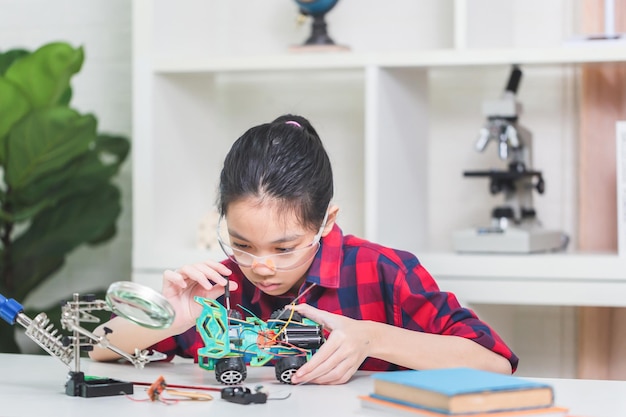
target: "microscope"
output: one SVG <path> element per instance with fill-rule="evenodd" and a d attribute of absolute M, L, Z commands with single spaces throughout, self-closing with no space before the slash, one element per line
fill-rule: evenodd
<path fill-rule="evenodd" d="M 491 225 L 461 230 L 454 233 L 454 247 L 457 252 L 500 253 L 529 253 L 553 251 L 565 249 L 569 238 L 561 231 L 547 230 L 542 228 L 533 205 L 533 192 L 545 193 L 545 182 L 541 172 L 531 168 L 532 160 L 532 133 L 518 123 L 522 105 L 515 98 L 523 74 L 518 66 L 513 65 L 504 93 L 499 100 L 484 101 L 482 111 L 488 120 L 480 130 L 474 149 L 482 153 L 492 141 L 497 148 L 499 159 L 507 163 L 508 168 L 504 170 L 465 171 L 463 176 L 471 178 L 489 178 L 489 191 L 494 195 L 501 193 L 504 195 L 504 203 L 491 209 Z"/>

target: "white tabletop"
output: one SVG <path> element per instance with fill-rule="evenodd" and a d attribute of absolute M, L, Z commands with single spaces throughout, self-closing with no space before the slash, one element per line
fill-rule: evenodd
<path fill-rule="evenodd" d="M 214 397 L 214 401 L 183 401 L 170 405 L 151 401 L 137 402 L 122 396 L 87 398 L 66 396 L 64 385 L 69 369 L 56 359 L 46 355 L 22 355 L 0 354 L 0 415 L 4 417 L 53 415 L 66 416 L 163 416 L 200 415 L 223 416 L 237 416 L 244 412 L 259 417 L 274 417 L 287 414 L 300 417 L 327 415 L 338 416 L 384 416 L 381 412 L 361 408 L 358 396 L 368 394 L 372 391 L 372 383 L 368 373 L 359 373 L 347 384 L 335 386 L 320 386 L 308 384 L 296 386 L 282 385 L 275 380 L 273 367 L 249 368 L 245 385 L 253 389 L 260 384 L 270 393 L 266 404 L 243 405 L 230 403 L 220 398 L 220 392 L 208 392 Z M 569 407 L 573 416 L 582 417 L 603 417 L 626 416 L 626 382 L 556 379 L 537 379 L 552 384 L 555 389 L 557 406 Z M 213 372 L 204 370 L 190 361 L 182 360 L 171 363 L 150 363 L 143 369 L 137 369 L 127 363 L 97 363 L 83 358 L 81 366 L 86 375 L 106 377 L 127 381 L 154 382 L 161 374 L 168 384 L 223 387 L 216 382 Z M 133 399 L 146 399 L 145 386 L 135 386 Z"/>

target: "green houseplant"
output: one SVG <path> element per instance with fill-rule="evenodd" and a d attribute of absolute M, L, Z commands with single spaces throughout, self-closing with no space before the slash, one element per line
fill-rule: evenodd
<path fill-rule="evenodd" d="M 0 54 L 0 293 L 22 303 L 27 295 L 62 267 L 68 254 L 79 246 L 101 244 L 111 239 L 116 233 L 116 221 L 121 211 L 121 194 L 119 188 L 112 182 L 130 151 L 130 141 L 124 137 L 98 133 L 96 116 L 89 114 L 81 114 L 70 106 L 71 93 L 70 80 L 81 69 L 84 59 L 83 47 L 75 48 L 66 43 L 57 42 L 45 45 L 33 52 L 16 49 Z M 15 352 L 19 350 L 14 338 L 14 327 L 0 321 L 0 352 Z"/>

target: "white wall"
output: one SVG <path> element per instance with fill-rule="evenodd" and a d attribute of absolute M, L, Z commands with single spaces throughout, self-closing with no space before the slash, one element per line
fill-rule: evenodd
<path fill-rule="evenodd" d="M 33 50 L 46 43 L 53 41 L 66 41 L 75 46 L 82 45 L 85 49 L 85 61 L 82 69 L 73 79 L 73 107 L 82 112 L 95 114 L 99 121 L 99 131 L 120 134 L 130 138 L 131 132 L 131 2 L 127 0 L 0 0 L 0 49 L 4 51 L 19 47 Z M 68 259 L 66 266 L 26 300 L 18 300 L 27 306 L 44 307 L 74 292 L 84 292 L 107 287 L 111 282 L 130 279 L 131 269 L 131 169 L 129 156 L 118 179 L 122 192 L 123 212 L 118 221 L 118 235 L 104 246 L 94 248 L 83 247 L 74 252 Z"/>

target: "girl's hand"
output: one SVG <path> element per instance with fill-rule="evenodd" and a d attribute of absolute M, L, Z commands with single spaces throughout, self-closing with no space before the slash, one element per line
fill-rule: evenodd
<path fill-rule="evenodd" d="M 293 376 L 292 383 L 342 384 L 348 382 L 364 360 L 369 356 L 370 344 L 370 337 L 368 333 L 368 322 L 357 320 L 320 310 L 306 304 L 300 304 L 293 307 L 294 310 L 323 326 L 330 334 L 326 341 L 307 363 L 302 366 Z"/>
<path fill-rule="evenodd" d="M 194 297 L 199 296 L 205 298 L 215 299 L 224 294 L 227 281 L 232 292 L 239 287 L 235 282 L 227 280 L 224 276 L 230 276 L 232 271 L 219 262 L 208 260 L 204 262 L 185 266 L 176 271 L 166 270 L 163 275 L 163 283 L 162 294 L 172 305 L 176 313 L 176 317 L 172 326 L 182 332 L 193 326 L 197 317 L 201 314 L 202 306 L 195 302 Z"/>

